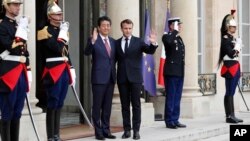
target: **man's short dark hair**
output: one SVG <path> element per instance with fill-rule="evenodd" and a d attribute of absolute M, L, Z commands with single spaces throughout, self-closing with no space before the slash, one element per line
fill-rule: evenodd
<path fill-rule="evenodd" d="M 111 26 L 111 19 L 110 18 L 106 16 L 101 16 L 103 17 L 99 17 L 98 20 L 98 24 L 99 28 L 101 24 L 103 21 L 108 21 L 110 24 Z"/>
<path fill-rule="evenodd" d="M 120 24 L 121 29 L 124 23 L 128 24 L 132 24 L 133 26 L 133 24 L 132 20 L 128 19 L 124 19 L 126 20 L 123 20 Z"/>

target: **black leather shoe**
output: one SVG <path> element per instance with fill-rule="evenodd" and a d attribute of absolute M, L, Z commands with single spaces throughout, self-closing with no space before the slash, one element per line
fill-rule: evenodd
<path fill-rule="evenodd" d="M 138 131 L 135 131 L 133 137 L 134 140 L 139 140 L 140 139 L 140 135 Z"/>
<path fill-rule="evenodd" d="M 124 134 L 122 135 L 122 139 L 125 139 L 131 137 L 131 132 L 129 131 L 124 131 Z"/>
<path fill-rule="evenodd" d="M 184 124 L 178 123 L 174 125 L 178 126 L 176 127 L 182 128 L 186 128 L 186 125 Z"/>
<path fill-rule="evenodd" d="M 105 140 L 105 137 L 103 136 L 96 136 L 96 139 L 99 140 Z"/>
<path fill-rule="evenodd" d="M 177 126 L 174 124 L 168 123 L 170 124 L 166 124 L 166 127 L 172 129 L 177 129 Z"/>
<path fill-rule="evenodd" d="M 240 121 L 236 120 L 233 116 L 229 116 L 227 117 L 226 118 L 226 123 L 238 123 Z"/>
<path fill-rule="evenodd" d="M 111 134 L 109 134 L 105 135 L 104 133 L 104 137 L 110 139 L 115 139 L 117 137 Z"/>

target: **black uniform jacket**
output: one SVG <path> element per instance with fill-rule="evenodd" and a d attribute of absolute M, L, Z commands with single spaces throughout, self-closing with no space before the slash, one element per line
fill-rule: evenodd
<path fill-rule="evenodd" d="M 223 36 L 221 40 L 221 53 L 224 58 L 227 54 L 227 59 L 223 58 L 223 65 L 221 69 L 221 76 L 226 78 L 230 78 L 234 77 L 237 72 L 240 68 L 240 65 L 237 59 L 234 58 L 238 57 L 238 54 L 239 52 L 235 50 L 234 51 L 235 44 L 235 40 L 233 36 L 229 34 L 227 34 Z"/>
<path fill-rule="evenodd" d="M 42 76 L 43 82 L 46 85 L 51 85 L 55 84 L 60 77 L 64 70 L 67 69 L 70 77 L 70 84 L 72 81 L 70 71 L 71 63 L 69 55 L 68 46 L 62 41 L 57 38 L 60 31 L 59 27 L 56 27 L 52 25 L 47 25 L 49 26 L 45 26 L 41 31 L 40 29 L 40 34 L 42 31 L 42 33 L 47 35 L 47 38 L 40 39 L 41 45 L 42 55 L 43 61 L 45 64 L 45 65 Z M 68 59 L 68 61 L 64 60 L 57 61 L 53 61 L 49 62 L 45 60 L 47 59 L 52 58 L 59 58 L 61 57 L 67 57 Z M 38 31 L 38 36 L 40 36 L 39 33 Z"/>
<path fill-rule="evenodd" d="M 116 43 L 116 49 L 117 53 L 116 54 L 116 58 L 118 62 L 117 77 L 117 83 L 119 84 L 124 83 L 128 80 L 132 83 L 141 83 L 143 82 L 142 69 L 142 62 L 143 52 L 147 53 L 148 54 L 153 54 L 156 50 L 158 46 L 151 45 L 147 45 L 144 41 L 137 37 L 133 36 L 132 36 L 130 41 L 129 46 L 125 53 L 124 52 L 122 49 L 121 44 L 122 38 L 118 39 Z"/>
<path fill-rule="evenodd" d="M 166 76 L 177 76 L 184 77 L 184 73 L 185 57 L 185 46 L 182 39 L 178 34 L 178 31 L 174 30 L 173 32 L 169 32 L 168 34 L 164 34 L 162 38 L 163 44 L 164 44 L 166 57 L 164 66 L 164 70 L 163 75 Z"/>
<path fill-rule="evenodd" d="M 0 26 L 0 54 L 6 50 L 10 51 L 9 55 L 18 56 L 25 56 L 26 58 L 26 62 L 24 63 L 20 63 L 22 62 L 8 60 L 0 59 L 0 92 L 8 92 L 12 91 L 15 87 L 19 78 L 20 75 L 23 70 L 26 72 L 27 70 L 27 66 L 29 66 L 29 51 L 28 53 L 26 42 L 23 46 L 19 46 L 12 49 L 12 45 L 15 39 L 15 34 L 17 29 L 17 25 L 16 21 L 11 19 L 7 17 L 3 17 L 5 18 L 1 19 Z M 27 75 L 25 72 L 26 77 L 27 79 Z"/>

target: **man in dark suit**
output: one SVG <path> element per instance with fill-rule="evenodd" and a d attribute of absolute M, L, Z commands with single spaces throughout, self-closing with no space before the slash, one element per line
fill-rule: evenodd
<path fill-rule="evenodd" d="M 179 35 L 179 33 L 181 29 L 181 25 L 180 18 L 171 18 L 168 20 L 169 28 L 169 33 L 163 35 L 162 40 L 164 44 L 166 57 L 164 68 L 164 78 L 166 94 L 165 111 L 165 119 L 166 127 L 172 129 L 176 129 L 179 127 L 186 127 L 186 125 L 182 124 L 177 120 L 179 120 L 180 112 L 180 104 L 182 93 L 184 78 L 185 51 L 185 47 L 182 39 Z"/>
<path fill-rule="evenodd" d="M 92 55 L 92 68 L 91 77 L 93 97 L 92 116 L 93 122 L 95 129 L 95 133 L 96 139 L 101 140 L 105 140 L 105 138 L 115 139 L 116 137 L 111 134 L 110 129 L 110 119 L 114 86 L 116 80 L 115 57 L 115 40 L 108 36 L 109 32 L 111 28 L 111 21 L 109 17 L 103 16 L 98 19 L 98 27 L 99 35 L 96 28 L 94 29 L 92 37 L 88 41 L 87 46 L 85 49 L 85 55 Z"/>
<path fill-rule="evenodd" d="M 131 131 L 130 108 L 130 102 L 132 103 L 133 123 L 133 128 L 134 134 L 133 139 L 140 139 L 139 131 L 141 122 L 141 109 L 140 96 L 142 88 L 143 79 L 142 74 L 142 60 L 143 52 L 150 54 L 153 54 L 158 46 L 156 42 L 156 35 L 153 31 L 150 35 L 149 40 L 152 45 L 147 45 L 144 41 L 139 38 L 132 35 L 133 23 L 130 19 L 126 19 L 121 22 L 121 30 L 123 34 L 121 38 L 117 40 L 116 49 L 116 53 L 118 64 L 117 76 L 117 80 L 121 103 L 122 107 L 122 111 L 123 123 L 124 133 L 121 138 L 128 138 L 131 136 L 130 129 Z"/>

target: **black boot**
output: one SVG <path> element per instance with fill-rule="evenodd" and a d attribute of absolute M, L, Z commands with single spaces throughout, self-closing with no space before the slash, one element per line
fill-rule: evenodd
<path fill-rule="evenodd" d="M 243 120 L 241 119 L 237 119 L 239 118 L 235 117 L 234 106 L 234 97 L 232 96 L 230 96 L 230 100 L 231 110 L 232 111 L 231 116 L 235 118 L 234 119 L 238 121 L 239 122 L 243 122 Z"/>
<path fill-rule="evenodd" d="M 47 109 L 46 120 L 46 125 L 47 135 L 48 141 L 54 141 L 53 137 L 54 133 L 54 128 L 55 130 L 54 126 L 55 120 L 55 110 L 53 109 Z"/>
<path fill-rule="evenodd" d="M 232 114 L 231 110 L 230 97 L 231 96 L 224 96 L 224 104 L 226 116 L 226 123 L 238 123 L 238 121 L 232 117 L 231 112 Z"/>
<path fill-rule="evenodd" d="M 4 141 L 10 141 L 10 123 L 12 122 L 8 121 L 5 121 L 1 120 L 1 127 L 0 125 L 1 133 L 1 140 Z"/>
<path fill-rule="evenodd" d="M 20 123 L 20 119 L 16 119 L 18 120 L 12 120 L 10 125 L 11 137 L 11 141 L 19 141 L 19 133 Z"/>
<path fill-rule="evenodd" d="M 60 117 L 61 109 L 59 109 L 55 111 L 55 119 L 54 128 L 55 126 L 54 135 L 54 141 L 61 141 L 60 136 Z"/>

